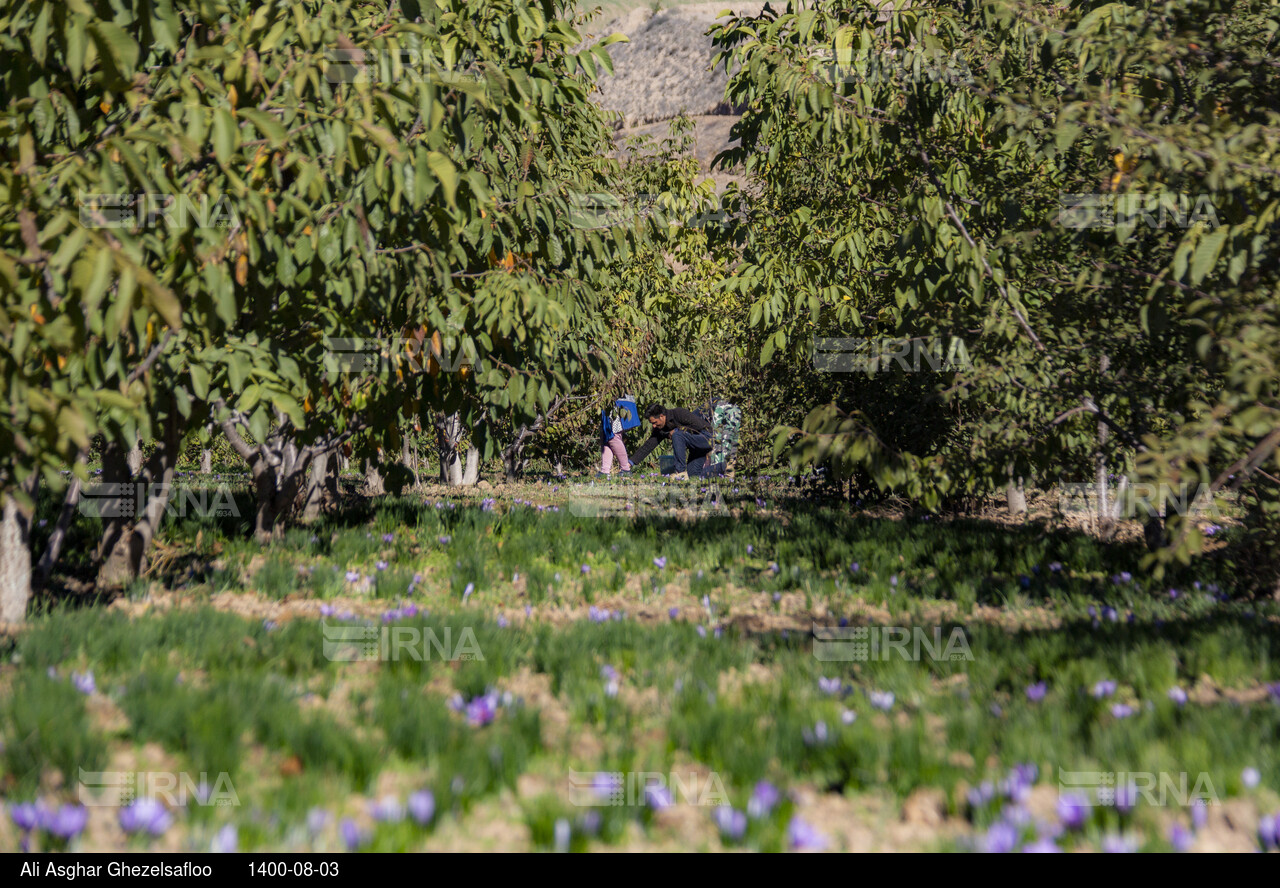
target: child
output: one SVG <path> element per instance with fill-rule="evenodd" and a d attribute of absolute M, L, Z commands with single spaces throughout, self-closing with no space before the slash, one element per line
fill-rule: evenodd
<path fill-rule="evenodd" d="M 633 405 L 634 399 L 627 396 L 616 403 L 626 415 L 620 417 L 616 408 L 613 417 L 602 410 L 602 445 L 601 468 L 596 477 L 607 478 L 610 474 L 614 458 L 618 460 L 620 474 L 630 475 L 631 465 L 622 436 L 623 429 L 639 425 Z"/>

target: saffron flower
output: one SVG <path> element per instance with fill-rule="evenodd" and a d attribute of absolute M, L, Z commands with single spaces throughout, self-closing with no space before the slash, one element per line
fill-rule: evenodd
<path fill-rule="evenodd" d="M 1064 827 L 1071 830 L 1076 830 L 1082 827 L 1088 815 L 1088 801 L 1084 796 L 1074 793 L 1061 794 L 1057 803 L 1057 815 L 1059 820 Z"/>
<path fill-rule="evenodd" d="M 228 823 L 221 828 L 215 835 L 211 843 L 211 853 L 236 853 L 238 849 L 238 836 L 237 829 L 234 824 Z"/>
<path fill-rule="evenodd" d="M 129 834 L 145 832 L 153 836 L 163 835 L 172 824 L 172 816 L 162 804 L 151 798 L 141 798 L 119 812 L 119 822 L 122 829 Z"/>
<path fill-rule="evenodd" d="M 77 672 L 73 672 L 71 678 L 72 685 L 79 691 L 86 695 L 92 695 L 97 688 L 92 670 L 82 674 Z"/>
<path fill-rule="evenodd" d="M 747 815 L 725 804 L 716 808 L 713 813 L 714 818 L 722 836 L 732 842 L 739 842 L 745 834 L 747 826 Z"/>
<path fill-rule="evenodd" d="M 1180 687 L 1176 686 L 1168 690 L 1168 698 L 1179 706 L 1185 705 L 1188 699 L 1187 692 Z"/>
<path fill-rule="evenodd" d="M 421 790 L 410 795 L 408 801 L 408 810 L 410 814 L 417 823 L 424 826 L 430 823 L 434 816 L 435 808 L 435 802 L 433 794 L 428 790 Z"/>
<path fill-rule="evenodd" d="M 893 692 L 870 691 L 868 695 L 870 702 L 873 707 L 887 712 L 892 708 L 895 700 Z"/>
<path fill-rule="evenodd" d="M 1093 697 L 1100 699 L 1111 696 L 1117 690 L 1117 683 L 1112 680 L 1101 680 L 1095 684 L 1092 693 Z"/>
<path fill-rule="evenodd" d="M 1027 686 L 1026 691 L 1027 699 L 1032 702 L 1039 702 L 1045 698 L 1047 691 L 1047 683 L 1043 681 Z"/>
<path fill-rule="evenodd" d="M 1170 829 L 1169 838 L 1170 844 L 1176 852 L 1181 853 L 1189 851 L 1194 842 L 1194 834 L 1189 830 L 1180 822 L 1175 822 Z"/>
<path fill-rule="evenodd" d="M 789 844 L 793 850 L 824 850 L 827 846 L 827 840 L 810 825 L 796 815 L 790 822 L 788 829 Z"/>
<path fill-rule="evenodd" d="M 781 793 L 771 782 L 762 780 L 756 784 L 747 806 L 747 814 L 754 819 L 758 819 L 768 816 L 781 799 Z"/>

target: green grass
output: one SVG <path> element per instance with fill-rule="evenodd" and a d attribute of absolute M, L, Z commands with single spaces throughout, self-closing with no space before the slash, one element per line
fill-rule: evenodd
<path fill-rule="evenodd" d="M 666 847 L 785 849 L 791 815 L 811 817 L 787 792 L 802 789 L 850 801 L 941 789 L 948 814 L 985 829 L 1000 807 L 970 809 L 963 792 L 1029 761 L 1052 788 L 1059 769 L 1206 774 L 1219 797 L 1244 796 L 1272 805 L 1280 782 L 1280 706 L 1261 687 L 1280 680 L 1280 613 L 1274 600 L 1249 600 L 1226 567 L 1204 558 L 1157 585 L 1139 570 L 1140 549 L 1059 530 L 959 521 L 874 519 L 769 493 L 786 517 L 756 508 L 754 489 L 721 495 L 743 511 L 686 522 L 663 513 L 601 520 L 572 513 L 572 485 L 520 489 L 556 511 L 506 502 L 493 512 L 404 496 L 329 518 L 262 548 L 217 522 L 186 519 L 167 528 L 189 560 L 154 581 L 181 590 L 195 603 L 133 617 L 106 605 L 47 607 L 5 652 L 0 671 L 0 782 L 8 799 L 73 798 L 78 770 L 102 770 L 110 752 L 155 742 L 187 772 L 231 775 L 241 805 L 232 810 L 191 807 L 177 827 L 194 847 L 227 819 L 239 824 L 242 848 L 316 848 L 336 845 L 336 829 L 313 836 L 304 824 L 313 807 L 363 819 L 372 850 L 419 850 L 437 839 L 442 822 L 490 815 L 497 804 L 531 848 L 555 849 L 557 820 L 568 824 L 571 850 L 631 842 L 638 834 Z M 644 804 L 598 807 L 571 804 L 569 771 L 676 772 L 691 766 L 714 775 L 740 811 L 759 780 L 783 789 L 782 804 L 737 835 L 721 835 L 707 809 L 700 833 L 677 830 Z M 426 655 L 352 662 L 326 649 L 315 607 L 268 621 L 213 609 L 202 602 L 227 590 L 291 607 L 312 600 L 362 614 L 355 621 L 330 613 L 324 625 L 410 633 Z M 969 657 L 818 659 L 809 626 L 843 619 L 852 627 L 917 627 L 944 640 L 959 632 Z M 367 822 L 367 809 L 387 784 L 431 790 L 438 814 L 431 825 Z M 1152 849 L 1164 848 L 1165 810 L 1140 808 L 1129 821 L 1100 808 L 1073 843 L 1091 846 L 1122 826 Z M 488 724 L 472 724 L 449 700 L 470 701 L 492 691 L 509 697 Z M 71 671 L 94 671 L 98 691 L 89 699 L 66 680 Z M 1198 686 L 1226 689 L 1178 706 L 1167 693 Z M 418 613 L 384 622 L 381 612 L 413 601 Z M 1097 700 L 1090 691 L 1103 678 L 1118 682 L 1115 696 Z M 872 706 L 872 693 L 895 695 L 887 713 Z M 1245 768 L 1258 769 L 1261 788 L 1243 786 Z M 1045 681 L 1045 699 L 1028 700 L 1027 686 Z M 451 658 L 464 636 L 475 657 Z M 1117 701 L 1135 707 L 1129 718 L 1112 714 Z M 347 570 L 372 579 L 367 587 L 347 581 Z M 818 680 L 839 680 L 839 692 L 823 693 Z"/>

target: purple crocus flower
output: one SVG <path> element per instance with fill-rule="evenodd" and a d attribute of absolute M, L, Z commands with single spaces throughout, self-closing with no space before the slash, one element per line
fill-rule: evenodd
<path fill-rule="evenodd" d="M 558 818 L 554 825 L 554 846 L 556 851 L 560 853 L 564 853 L 568 851 L 570 846 L 571 832 L 569 821 L 563 818 Z"/>
<path fill-rule="evenodd" d="M 1206 826 L 1208 817 L 1208 806 L 1202 801 L 1196 801 L 1190 807 L 1190 813 L 1192 825 L 1194 830 L 1198 831 L 1202 829 Z"/>
<path fill-rule="evenodd" d="M 1043 681 L 1027 686 L 1026 691 L 1026 695 L 1029 701 L 1036 702 L 1043 700 L 1047 692 L 1047 683 Z"/>
<path fill-rule="evenodd" d="M 860 566 L 858 562 L 852 562 L 850 566 L 850 571 L 857 574 L 860 570 Z"/>
<path fill-rule="evenodd" d="M 1019 838 L 1019 833 L 1016 827 L 1002 820 L 993 823 L 982 840 L 981 845 L 983 851 L 987 853 L 1009 853 L 1016 849 Z"/>
<path fill-rule="evenodd" d="M 82 674 L 74 671 L 71 676 L 71 681 L 73 685 L 77 690 L 86 695 L 92 695 L 96 689 L 96 684 L 92 670 Z"/>
<path fill-rule="evenodd" d="M 1258 827 L 1258 837 L 1264 851 L 1280 845 L 1280 813 L 1260 816 Z"/>
<path fill-rule="evenodd" d="M 1129 783 L 1122 786 L 1116 787 L 1114 799 L 1116 809 L 1122 814 L 1127 814 L 1131 812 L 1136 805 L 1137 797 L 1137 789 L 1134 784 Z"/>
<path fill-rule="evenodd" d="M 810 746 L 826 744 L 829 734 L 827 726 L 824 721 L 818 720 L 812 730 L 808 728 L 802 728 L 802 737 L 806 745 Z"/>
<path fill-rule="evenodd" d="M 499 628 L 506 628 L 509 626 L 509 622 L 507 618 L 503 615 L 499 614 L 496 619 L 496 623 Z"/>
<path fill-rule="evenodd" d="M 474 583 L 468 583 L 464 590 L 462 598 L 464 604 L 469 597 L 474 591 Z"/>
<path fill-rule="evenodd" d="M 1121 703 L 1116 703 L 1111 708 L 1111 712 L 1114 717 L 1118 719 L 1128 718 L 1136 713 L 1136 707 Z"/>
<path fill-rule="evenodd" d="M 722 805 L 713 810 L 713 817 L 723 837 L 733 842 L 741 841 L 747 828 L 747 818 L 746 814 L 727 805 Z"/>
<path fill-rule="evenodd" d="M 234 824 L 228 823 L 221 828 L 215 835 L 211 844 L 211 853 L 236 853 L 238 849 L 238 836 L 237 829 Z"/>
<path fill-rule="evenodd" d="M 798 816 L 794 816 L 790 822 L 788 828 L 788 837 L 790 846 L 794 850 L 822 850 L 826 848 L 828 843 L 825 837 L 818 832 L 809 824 Z"/>
<path fill-rule="evenodd" d="M 705 626 L 700 625 L 697 627 L 697 631 L 700 637 L 705 638 L 706 636 L 706 630 Z"/>
<path fill-rule="evenodd" d="M 839 678 L 831 678 L 819 677 L 818 682 L 820 691 L 829 695 L 834 695 L 840 693 L 843 684 Z"/>
<path fill-rule="evenodd" d="M 385 571 L 388 567 L 388 563 L 382 560 L 378 560 L 375 565 L 375 569 L 378 571 Z"/>
<path fill-rule="evenodd" d="M 40 805 L 27 802 L 10 806 L 10 816 L 17 827 L 24 832 L 31 831 L 41 824 L 43 819 Z"/>
<path fill-rule="evenodd" d="M 438 542 L 441 546 L 449 544 L 451 541 L 451 536 L 446 535 L 438 537 Z"/>
<path fill-rule="evenodd" d="M 584 575 L 589 574 L 591 570 L 590 566 L 586 564 L 581 564 L 581 573 Z"/>
<path fill-rule="evenodd" d="M 993 784 L 989 781 L 984 781 L 977 786 L 969 789 L 967 795 L 967 799 L 971 807 L 975 809 L 980 808 L 991 802 L 995 797 L 996 792 Z"/>
<path fill-rule="evenodd" d="M 1059 820 L 1064 827 L 1071 830 L 1076 830 L 1081 828 L 1087 818 L 1089 806 L 1086 798 L 1076 793 L 1061 794 L 1057 802 L 1057 815 Z"/>
<path fill-rule="evenodd" d="M 87 808 L 82 805 L 65 804 L 50 813 L 44 820 L 43 826 L 48 832 L 57 837 L 66 840 L 72 839 L 82 832 L 87 824 L 88 816 Z"/>
<path fill-rule="evenodd" d="M 1113 834 L 1108 834 L 1101 839 L 1101 850 L 1105 853 L 1134 853 L 1136 850 L 1136 843 L 1132 838 L 1125 836 Z"/>
<path fill-rule="evenodd" d="M 358 571 L 350 570 L 345 573 L 346 582 L 354 583 L 359 581 L 361 576 Z"/>
<path fill-rule="evenodd" d="M 676 619 L 679 613 L 679 608 L 673 607 L 669 609 L 668 614 L 671 619 Z"/>
<path fill-rule="evenodd" d="M 1194 842 L 1194 834 L 1189 830 L 1180 822 L 1174 822 L 1170 829 L 1169 836 L 1170 844 L 1175 852 L 1181 853 L 1189 851 Z"/>
<path fill-rule="evenodd" d="M 607 680 L 617 680 L 618 674 L 615 668 L 608 664 L 603 664 L 600 669 L 601 677 Z"/>
<path fill-rule="evenodd" d="M 354 852 L 363 844 L 365 839 L 357 825 L 351 818 L 344 818 L 341 822 L 339 828 L 339 833 L 344 845 L 349 852 Z"/>
<path fill-rule="evenodd" d="M 492 722 L 496 715 L 496 699 L 484 696 L 474 698 L 465 708 L 465 714 L 469 723 L 474 727 L 484 726 Z"/>
<path fill-rule="evenodd" d="M 322 808 L 317 807 L 310 810 L 307 815 L 307 830 L 314 836 L 322 831 L 329 821 L 330 815 L 328 811 Z"/>
<path fill-rule="evenodd" d="M 1242 772 L 1241 776 L 1244 786 L 1249 789 L 1254 789 L 1259 785 L 1261 778 L 1259 771 L 1253 767 L 1246 767 Z"/>
<path fill-rule="evenodd" d="M 758 819 L 768 816 L 781 799 L 781 793 L 772 783 L 762 780 L 756 784 L 746 809 L 749 816 L 754 819 Z"/>
<path fill-rule="evenodd" d="M 1187 692 L 1180 687 L 1176 686 L 1169 689 L 1168 694 L 1169 699 L 1179 706 L 1185 705 L 1188 699 Z"/>
<path fill-rule="evenodd" d="M 665 786 L 659 785 L 647 785 L 644 790 L 644 799 L 646 804 L 650 807 L 656 810 L 660 810 L 670 807 L 673 803 L 673 799 L 670 792 Z"/>
<path fill-rule="evenodd" d="M 1061 850 L 1052 839 L 1048 837 L 1040 837 L 1036 841 L 1026 845 L 1023 849 L 1023 853 L 1061 853 Z"/>
<path fill-rule="evenodd" d="M 857 712 L 846 709 L 842 711 L 841 718 L 843 725 L 851 725 L 857 720 Z"/>
<path fill-rule="evenodd" d="M 660 569 L 665 569 L 667 562 L 666 557 L 657 557 L 653 559 L 653 564 Z"/>
<path fill-rule="evenodd" d="M 119 812 L 120 827 L 128 834 L 145 832 L 158 837 L 166 832 L 172 823 L 172 816 L 162 804 L 151 798 L 141 798 Z"/>
<path fill-rule="evenodd" d="M 383 542 L 389 544 L 394 542 L 395 537 L 394 533 L 386 533 L 382 537 Z"/>
<path fill-rule="evenodd" d="M 435 810 L 435 800 L 432 792 L 428 790 L 421 790 L 410 794 L 408 801 L 408 809 L 410 814 L 417 823 L 424 826 L 430 823 L 434 816 Z"/>
<path fill-rule="evenodd" d="M 887 712 L 893 707 L 895 699 L 894 693 L 890 691 L 870 691 L 868 695 L 870 702 L 873 707 Z"/>
<path fill-rule="evenodd" d="M 1092 695 L 1096 698 L 1101 699 L 1110 696 L 1115 693 L 1118 684 L 1113 680 L 1101 680 L 1096 683 L 1092 691 Z"/>
<path fill-rule="evenodd" d="M 403 805 L 395 795 L 386 795 L 371 807 L 371 815 L 375 821 L 381 822 L 396 823 L 404 819 L 405 809 Z"/>

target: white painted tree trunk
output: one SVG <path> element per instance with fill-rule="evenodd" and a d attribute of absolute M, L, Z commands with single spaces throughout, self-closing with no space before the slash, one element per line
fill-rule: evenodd
<path fill-rule="evenodd" d="M 212 470 L 212 451 L 208 448 L 204 448 L 201 455 L 200 472 L 202 474 L 210 474 Z"/>
<path fill-rule="evenodd" d="M 465 486 L 475 486 L 478 482 L 478 474 L 480 461 L 478 450 L 474 448 L 468 448 L 465 469 L 461 483 Z"/>
<path fill-rule="evenodd" d="M 1008 483 L 1006 493 L 1008 510 L 1010 517 L 1016 517 L 1025 514 L 1027 510 L 1025 491 L 1023 479 L 1015 479 L 1011 478 Z"/>
<path fill-rule="evenodd" d="M 0 621 L 15 623 L 24 621 L 31 588 L 30 511 L 21 507 L 16 499 L 7 494 L 0 493 L 0 601 Z"/>
<path fill-rule="evenodd" d="M 132 477 L 137 477 L 141 471 L 143 456 L 140 444 L 137 444 L 127 452 L 127 463 L 129 472 Z"/>

